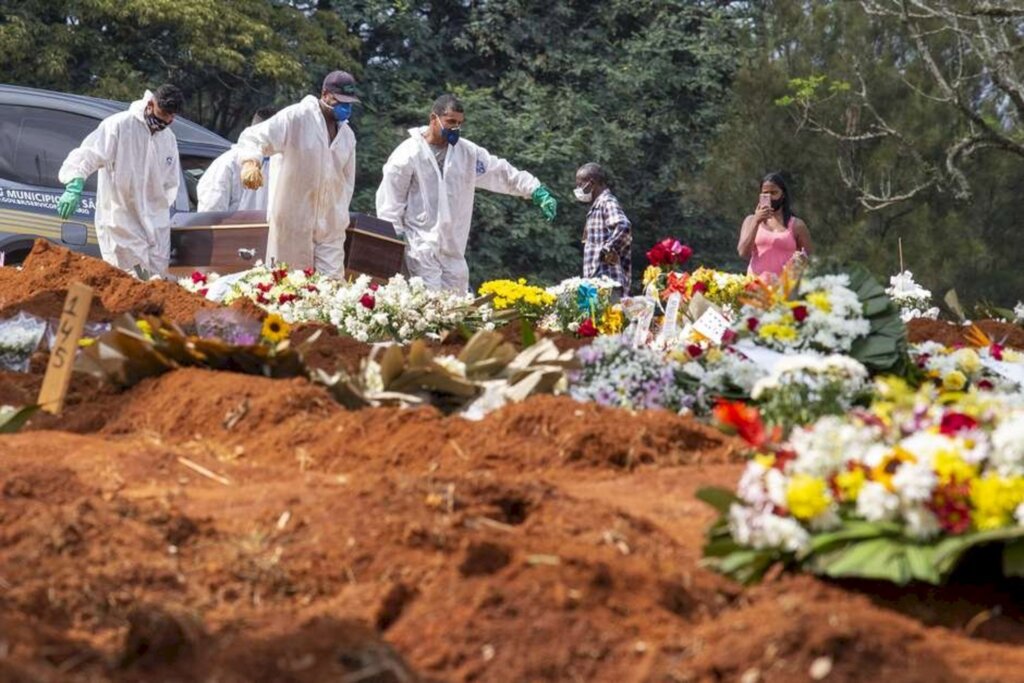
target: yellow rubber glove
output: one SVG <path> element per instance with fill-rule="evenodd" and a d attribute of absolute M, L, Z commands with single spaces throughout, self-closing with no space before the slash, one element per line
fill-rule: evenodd
<path fill-rule="evenodd" d="M 243 162 L 241 173 L 241 180 L 244 187 L 251 190 L 255 190 L 261 188 L 264 182 L 261 162 L 256 160 L 247 160 Z"/>

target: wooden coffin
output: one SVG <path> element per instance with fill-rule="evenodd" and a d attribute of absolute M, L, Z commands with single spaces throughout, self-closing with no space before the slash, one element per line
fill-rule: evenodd
<path fill-rule="evenodd" d="M 174 275 L 184 275 L 196 271 L 225 274 L 250 268 L 257 260 L 265 260 L 268 228 L 264 212 L 260 211 L 179 213 L 172 216 L 170 272 Z M 377 279 L 386 279 L 403 270 L 404 245 L 396 236 L 391 223 L 360 213 L 351 213 L 345 243 L 345 262 L 347 275 L 367 274 Z"/>

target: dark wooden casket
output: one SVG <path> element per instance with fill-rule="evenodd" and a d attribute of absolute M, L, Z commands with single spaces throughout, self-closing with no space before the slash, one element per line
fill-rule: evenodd
<path fill-rule="evenodd" d="M 172 217 L 171 232 L 171 254 L 170 273 L 177 275 L 185 275 L 197 270 L 203 272 L 209 271 L 225 274 L 250 268 L 258 260 L 265 260 L 268 227 L 264 211 L 238 211 L 229 212 L 177 213 Z M 365 274 L 383 280 L 403 271 L 404 245 L 397 237 L 390 223 L 362 213 L 351 213 L 345 243 L 345 262 L 347 275 Z"/>

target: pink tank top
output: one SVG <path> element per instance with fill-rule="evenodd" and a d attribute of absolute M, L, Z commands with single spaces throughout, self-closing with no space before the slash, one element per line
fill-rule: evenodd
<path fill-rule="evenodd" d="M 798 250 L 793 228 L 795 217 L 791 216 L 785 230 L 780 232 L 775 232 L 764 227 L 759 223 L 748 270 L 748 274 L 759 275 L 766 273 L 773 273 L 780 276 L 784 267 Z"/>

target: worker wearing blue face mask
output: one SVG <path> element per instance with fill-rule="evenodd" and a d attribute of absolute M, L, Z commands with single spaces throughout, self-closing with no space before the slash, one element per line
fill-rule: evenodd
<path fill-rule="evenodd" d="M 268 120 L 244 130 L 238 141 L 242 185 L 249 189 L 257 189 L 263 185 L 261 162 L 264 156 L 271 156 L 270 173 L 271 177 L 267 211 L 269 227 L 267 259 L 294 268 L 313 268 L 327 275 L 338 277 L 344 276 L 344 240 L 349 221 L 349 207 L 354 188 L 356 163 L 355 138 L 348 122 L 352 112 L 352 104 L 357 102 L 354 77 L 345 71 L 334 71 L 325 78 L 319 98 L 308 96 L 298 103 L 285 108 Z"/>
<path fill-rule="evenodd" d="M 476 188 L 522 197 L 530 197 L 548 221 L 555 220 L 558 202 L 533 174 L 515 168 L 509 162 L 460 136 L 465 117 L 462 103 L 453 95 L 443 95 L 433 103 L 429 125 L 409 129 L 409 136 L 393 152 L 383 168 L 383 177 L 376 196 L 377 216 L 393 224 L 397 234 L 407 241 L 405 260 L 410 275 L 421 277 L 429 288 L 464 292 L 468 289 L 469 275 L 465 254 L 471 221 Z"/>

